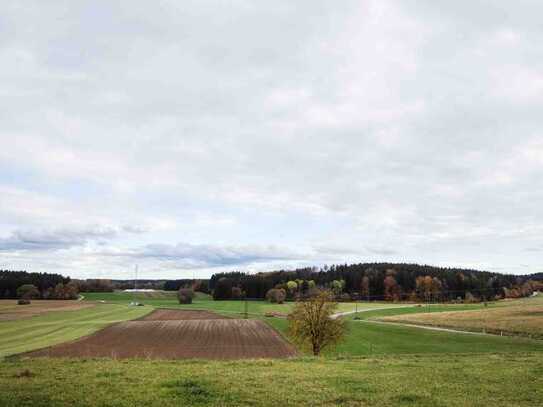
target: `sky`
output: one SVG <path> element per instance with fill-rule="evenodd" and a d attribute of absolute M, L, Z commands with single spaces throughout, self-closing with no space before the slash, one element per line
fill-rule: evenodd
<path fill-rule="evenodd" d="M 133 278 L 136 263 L 142 278 L 205 278 L 218 271 L 240 270 L 248 272 L 352 262 L 410 262 L 520 274 L 543 271 L 543 5 L 541 1 L 478 0 L 328 1 L 321 0 L 229 1 L 1 1 L 0 10 L 0 269 L 61 273 L 76 278 Z"/>

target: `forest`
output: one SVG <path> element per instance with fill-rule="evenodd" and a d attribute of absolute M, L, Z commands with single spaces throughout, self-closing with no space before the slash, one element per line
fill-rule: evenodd
<path fill-rule="evenodd" d="M 529 295 L 535 290 L 541 288 L 541 283 L 530 276 L 519 276 L 467 269 L 437 267 L 426 265 L 394 263 L 360 263 L 358 264 L 325 266 L 321 268 L 303 268 L 290 271 L 284 270 L 252 274 L 240 272 L 218 273 L 213 275 L 209 281 L 209 290 L 213 292 L 215 299 L 227 299 L 239 292 L 246 298 L 265 298 L 270 289 L 284 289 L 288 297 L 294 298 L 306 295 L 315 287 L 331 289 L 341 299 L 396 300 L 419 300 L 426 299 L 450 301 L 455 300 L 477 300 L 510 297 L 519 297 Z"/>
<path fill-rule="evenodd" d="M 52 298 L 63 297 L 57 299 L 64 299 L 64 297 L 72 297 L 74 288 L 73 284 L 68 287 L 70 279 L 59 274 L 43 273 L 31 273 L 24 271 L 16 271 L 0 270 L 0 298 L 17 298 L 22 297 L 20 287 L 26 287 L 29 295 L 40 298 Z"/>

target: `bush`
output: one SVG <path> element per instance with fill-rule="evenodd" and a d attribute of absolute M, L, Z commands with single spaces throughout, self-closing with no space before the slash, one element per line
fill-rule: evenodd
<path fill-rule="evenodd" d="M 232 298 L 235 299 L 240 299 L 244 297 L 244 292 L 240 289 L 242 288 L 237 287 L 233 287 L 232 290 Z"/>
<path fill-rule="evenodd" d="M 273 288 L 275 289 L 270 289 L 266 294 L 266 298 L 270 303 L 274 303 L 281 304 L 283 303 L 286 297 L 286 291 L 283 289 L 277 289 Z"/>
<path fill-rule="evenodd" d="M 36 286 L 35 286 L 31 284 L 25 284 L 20 286 L 17 290 L 17 295 L 21 298 L 25 299 L 38 298 L 40 297 L 40 293 Z"/>
<path fill-rule="evenodd" d="M 18 305 L 27 305 L 31 304 L 31 301 L 28 299 L 19 299 L 17 302 Z"/>
<path fill-rule="evenodd" d="M 180 304 L 191 304 L 194 296 L 194 292 L 192 289 L 188 288 L 180 288 L 178 292 L 178 299 Z"/>

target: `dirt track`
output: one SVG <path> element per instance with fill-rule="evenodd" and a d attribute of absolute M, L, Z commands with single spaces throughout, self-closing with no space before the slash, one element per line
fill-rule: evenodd
<path fill-rule="evenodd" d="M 196 358 L 213 359 L 274 358 L 283 358 L 296 356 L 296 349 L 285 341 L 277 332 L 262 321 L 234 319 L 222 319 L 217 315 L 211 313 L 215 319 L 194 319 L 193 311 L 158 310 L 141 320 L 118 323 L 99 331 L 92 335 L 76 341 L 28 353 L 26 356 L 37 357 L 102 357 L 125 358 L 180 359 Z"/>

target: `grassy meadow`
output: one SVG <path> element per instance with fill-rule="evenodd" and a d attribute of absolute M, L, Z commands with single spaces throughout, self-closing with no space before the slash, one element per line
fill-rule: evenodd
<path fill-rule="evenodd" d="M 389 317 L 401 318 L 509 310 L 520 305 L 516 302 L 495 303 L 486 308 L 479 304 L 438 305 L 424 306 L 378 303 L 340 303 L 338 311 L 347 312 L 358 309 L 359 313 L 345 316 L 348 334 L 340 345 L 317 358 L 306 356 L 288 360 L 251 360 L 247 361 L 71 359 L 29 359 L 15 354 L 75 339 L 93 332 L 111 323 L 140 317 L 159 307 L 210 310 L 236 317 L 245 310 L 243 301 L 214 301 L 208 296 L 199 294 L 192 305 L 179 305 L 174 293 L 133 294 L 118 292 L 114 293 L 84 293 L 85 300 L 94 307 L 70 311 L 57 311 L 13 321 L 0 321 L 0 403 L 1 407 L 40 406 L 129 406 L 140 405 L 164 407 L 186 405 L 266 406 L 270 405 L 315 406 L 470 406 L 491 405 L 534 406 L 543 404 L 543 341 L 521 338 L 446 332 L 379 323 L 373 320 Z M 250 316 L 262 319 L 282 333 L 286 332 L 287 322 L 284 318 L 264 317 L 266 312 L 288 313 L 293 304 L 271 304 L 261 301 L 248 301 Z M 142 308 L 127 306 L 133 299 L 146 303 Z"/>
<path fill-rule="evenodd" d="M 535 406 L 543 404 L 543 360 L 539 354 L 516 354 L 386 356 L 361 358 L 302 358 L 290 360 L 265 360 L 222 362 L 211 361 L 89 360 L 37 359 L 0 362 L 0 391 L 2 407 L 99 406 L 157 406 L 161 407 L 210 405 L 217 406 L 359 406 L 476 407 L 485 405 L 500 406 Z"/>
<path fill-rule="evenodd" d="M 84 297 L 84 301 L 104 301 L 108 303 L 123 304 L 127 304 L 135 300 L 151 307 L 208 310 L 222 314 L 237 317 L 244 314 L 245 310 L 245 301 L 241 300 L 228 300 L 214 301 L 211 296 L 197 292 L 192 304 L 179 304 L 177 299 L 176 292 L 161 291 L 146 293 L 138 293 L 136 294 L 118 291 L 111 293 L 81 293 Z M 274 312 L 287 315 L 295 303 L 286 301 L 284 304 L 272 304 L 263 300 L 247 300 L 248 312 L 251 316 L 261 316 L 268 312 Z M 371 303 L 358 303 L 358 309 L 362 311 L 374 309 L 387 308 L 397 308 L 405 306 L 400 304 L 373 302 Z M 356 307 L 355 303 L 347 302 L 338 304 L 338 312 L 349 312 L 354 311 Z"/>

